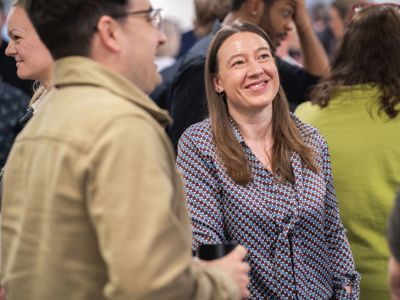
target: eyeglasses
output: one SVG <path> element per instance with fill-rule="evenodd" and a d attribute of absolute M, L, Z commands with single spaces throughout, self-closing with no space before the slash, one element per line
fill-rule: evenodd
<path fill-rule="evenodd" d="M 349 20 L 351 20 L 355 15 L 361 11 L 366 8 L 380 6 L 389 6 L 399 10 L 400 12 L 400 4 L 394 3 L 390 2 L 392 3 L 361 3 L 353 5 L 351 10 L 350 11 Z"/>
<path fill-rule="evenodd" d="M 121 14 L 113 15 L 113 18 L 122 18 L 130 16 L 140 15 L 143 14 L 147 14 L 149 21 L 153 26 L 159 30 L 162 30 L 162 17 L 161 13 L 162 9 L 156 9 L 150 8 L 146 10 L 144 10 L 134 11 L 122 13 Z"/>

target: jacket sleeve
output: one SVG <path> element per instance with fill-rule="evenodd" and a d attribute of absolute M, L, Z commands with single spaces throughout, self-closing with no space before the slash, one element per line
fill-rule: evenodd
<path fill-rule="evenodd" d="M 199 268 L 193 264 L 190 248 L 190 227 L 187 212 L 182 196 L 182 191 L 179 187 L 180 181 L 175 169 L 172 150 L 163 130 L 139 117 L 128 116 L 115 121 L 107 127 L 97 139 L 89 154 L 88 189 L 88 212 L 98 239 L 100 251 L 108 272 L 108 278 L 104 290 L 105 299 L 131 300 L 136 299 L 156 300 L 197 299 L 237 299 L 239 295 L 238 289 L 232 280 L 217 270 Z"/>
<path fill-rule="evenodd" d="M 224 233 L 222 205 L 222 197 L 218 181 L 216 177 L 216 171 L 214 163 L 210 155 L 200 148 L 198 143 L 195 138 L 195 135 L 189 130 L 184 133 L 179 142 L 178 146 L 177 167 L 183 177 L 185 185 L 186 197 L 192 221 L 193 251 L 197 251 L 200 245 L 205 244 L 219 243 L 226 240 Z"/>
<path fill-rule="evenodd" d="M 359 299 L 359 287 L 360 275 L 356 272 L 350 246 L 347 238 L 345 229 L 340 218 L 333 182 L 330 159 L 327 143 L 323 140 L 322 163 L 322 171 L 324 175 L 326 183 L 326 189 L 325 208 L 326 212 L 325 223 L 325 231 L 330 254 L 331 268 L 333 276 L 334 299 Z M 348 294 L 344 287 L 347 286 L 352 286 L 352 293 Z"/>
<path fill-rule="evenodd" d="M 312 87 L 317 83 L 320 78 L 310 74 L 302 68 L 291 64 L 283 60 L 278 57 L 277 62 L 281 85 L 284 90 L 288 100 L 291 111 L 294 111 L 297 106 L 305 101 L 309 100 L 309 93 Z"/>
<path fill-rule="evenodd" d="M 175 149 L 176 149 L 179 139 L 185 130 L 192 124 L 202 121 L 207 114 L 204 77 L 204 69 L 205 59 L 201 57 L 195 57 L 193 60 L 185 64 L 177 74 L 172 86 L 171 105 L 171 115 L 174 121 L 168 132 Z"/>

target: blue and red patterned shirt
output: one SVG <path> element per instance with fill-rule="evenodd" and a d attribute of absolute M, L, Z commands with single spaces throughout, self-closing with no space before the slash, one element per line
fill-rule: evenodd
<path fill-rule="evenodd" d="M 4 165 L 14 140 L 19 132 L 23 128 L 19 121 L 26 113 L 28 106 L 29 99 L 28 95 L 4 82 L 0 82 L 0 170 Z"/>
<path fill-rule="evenodd" d="M 252 180 L 245 186 L 239 185 L 230 178 L 214 147 L 209 119 L 191 126 L 180 139 L 178 149 L 177 167 L 184 179 L 188 205 L 192 220 L 193 248 L 195 252 L 201 244 L 219 243 L 225 241 L 235 241 L 248 249 L 247 260 L 251 266 L 250 277 L 250 287 L 251 299 L 359 299 L 359 275 L 355 270 L 352 255 L 343 225 L 340 219 L 332 179 L 330 161 L 326 142 L 316 129 L 303 123 L 293 116 L 295 122 L 305 142 L 316 154 L 315 161 L 320 171 L 316 173 L 304 166 L 298 154 L 292 153 L 291 163 L 296 183 L 281 182 L 268 171 L 247 146 L 236 125 L 232 120 L 232 130 L 246 153 L 251 169 Z M 349 295 L 343 287 L 352 286 L 353 292 Z"/>

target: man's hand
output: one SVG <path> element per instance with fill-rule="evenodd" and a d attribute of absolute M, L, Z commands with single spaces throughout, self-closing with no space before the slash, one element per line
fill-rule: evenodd
<path fill-rule="evenodd" d="M 295 13 L 293 17 L 294 22 L 296 26 L 299 37 L 301 48 L 303 52 L 304 69 L 310 74 L 314 76 L 321 77 L 328 73 L 330 69 L 328 57 L 321 43 L 318 39 L 314 31 L 311 20 L 306 9 L 305 0 L 291 0 L 293 5 L 295 8 Z"/>
<path fill-rule="evenodd" d="M 292 0 L 292 3 L 295 8 L 295 13 L 293 19 L 295 23 L 298 30 L 300 30 L 305 26 L 311 25 L 311 21 L 308 15 L 307 9 L 306 7 L 305 0 Z"/>
<path fill-rule="evenodd" d="M 247 254 L 247 250 L 242 246 L 238 245 L 232 252 L 222 258 L 210 261 L 198 260 L 199 265 L 206 267 L 216 267 L 230 277 L 238 286 L 240 290 L 241 299 L 245 299 L 249 297 L 249 292 L 248 288 L 249 282 L 248 273 L 250 269 L 249 265 L 244 260 Z"/>

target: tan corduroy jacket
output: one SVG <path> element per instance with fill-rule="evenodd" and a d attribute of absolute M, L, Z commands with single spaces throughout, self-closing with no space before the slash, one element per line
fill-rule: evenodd
<path fill-rule="evenodd" d="M 175 170 L 173 150 L 162 126 L 170 122 L 167 113 L 159 108 L 135 86 L 91 60 L 80 57 L 70 57 L 57 61 L 55 71 L 55 87 L 42 110 L 31 120 L 17 139 L 8 161 L 4 179 L 2 234 L 3 243 L 1 282 L 6 291 L 7 300 L 135 300 L 238 299 L 238 289 L 231 280 L 217 270 L 199 268 L 192 263 L 190 225 L 180 180 Z"/>

